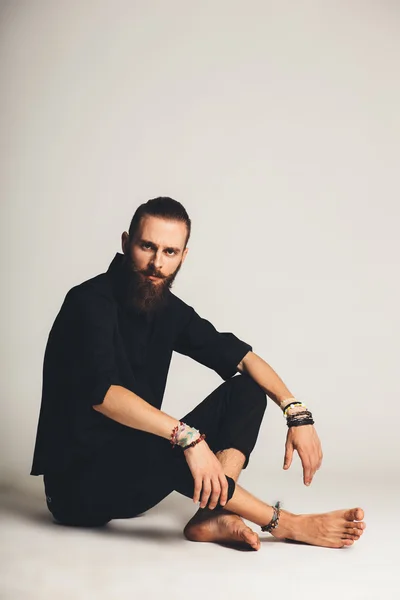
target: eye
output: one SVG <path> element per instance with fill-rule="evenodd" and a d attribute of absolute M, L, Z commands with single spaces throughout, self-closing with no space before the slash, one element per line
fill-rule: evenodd
<path fill-rule="evenodd" d="M 142 243 L 141 246 L 144 249 L 151 249 L 151 244 L 149 243 Z"/>
<path fill-rule="evenodd" d="M 177 253 L 172 249 L 167 249 L 166 252 L 168 255 L 169 256 L 173 256 Z"/>

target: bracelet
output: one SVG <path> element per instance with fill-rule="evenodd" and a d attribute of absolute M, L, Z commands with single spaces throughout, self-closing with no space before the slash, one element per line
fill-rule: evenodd
<path fill-rule="evenodd" d="M 281 503 L 282 502 L 278 501 L 273 508 L 274 512 L 273 516 L 271 520 L 267 525 L 261 526 L 261 530 L 264 532 L 269 532 L 274 529 L 278 526 L 280 516 L 281 508 Z"/>
<path fill-rule="evenodd" d="M 203 433 L 194 441 L 189 444 L 189 445 L 182 447 L 183 450 L 185 450 L 191 447 L 193 447 L 200 442 L 206 438 L 206 434 Z"/>
<path fill-rule="evenodd" d="M 186 426 L 184 425 L 186 424 L 181 421 L 179 421 L 178 425 L 173 428 L 170 439 L 170 442 L 174 448 L 177 444 L 177 439 L 178 433 L 182 431 Z"/>
<path fill-rule="evenodd" d="M 191 441 L 195 434 L 200 434 L 199 430 L 195 428 L 189 426 L 183 422 L 179 421 L 178 425 L 173 428 L 170 439 L 170 443 L 172 444 L 173 448 L 178 445 L 184 449 L 188 448 L 205 439 L 205 434 L 201 434 L 195 441 Z"/>
<path fill-rule="evenodd" d="M 287 425 L 289 428 L 304 425 L 314 424 L 314 421 L 312 417 L 312 413 L 307 410 L 293 414 L 287 417 Z"/>
<path fill-rule="evenodd" d="M 287 416 L 287 420 L 289 419 L 293 419 L 300 418 L 305 416 L 307 417 L 312 416 L 312 413 L 307 409 L 292 414 Z"/>
<path fill-rule="evenodd" d="M 292 397 L 286 399 L 281 403 L 280 407 L 282 410 L 282 411 L 286 410 L 286 409 L 289 405 L 289 404 L 284 407 L 286 408 L 282 408 L 282 404 L 283 404 L 289 400 L 294 401 L 292 402 L 297 402 L 296 398 Z M 290 405 L 292 403 L 291 401 Z"/>
<path fill-rule="evenodd" d="M 296 402 L 292 402 L 284 408 L 283 415 L 286 418 L 288 409 L 289 409 L 296 406 L 301 406 L 307 409 L 306 405 L 304 403 L 297 401 Z"/>
<path fill-rule="evenodd" d="M 312 419 L 304 419 L 303 421 L 295 422 L 297 423 L 292 423 L 288 424 L 288 428 L 301 426 L 304 425 L 312 425 L 314 424 L 314 420 Z"/>
<path fill-rule="evenodd" d="M 287 419 L 300 418 L 298 417 L 306 416 L 310 416 L 311 414 L 311 412 L 307 409 L 292 414 L 287 416 Z"/>

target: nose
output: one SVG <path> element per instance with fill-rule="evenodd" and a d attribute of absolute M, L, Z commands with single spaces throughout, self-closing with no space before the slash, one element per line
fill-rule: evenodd
<path fill-rule="evenodd" d="M 162 252 L 156 252 L 154 255 L 152 262 L 153 266 L 158 270 L 161 270 L 163 266 L 163 256 Z"/>

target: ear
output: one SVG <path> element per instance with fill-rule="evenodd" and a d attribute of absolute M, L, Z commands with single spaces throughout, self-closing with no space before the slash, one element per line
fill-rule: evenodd
<path fill-rule="evenodd" d="M 182 258 L 182 264 L 185 261 L 187 254 L 189 250 L 189 249 L 190 248 L 186 247 L 183 253 Z"/>
<path fill-rule="evenodd" d="M 121 240 L 121 244 L 122 250 L 125 255 L 129 254 L 129 235 L 126 231 L 122 233 Z"/>

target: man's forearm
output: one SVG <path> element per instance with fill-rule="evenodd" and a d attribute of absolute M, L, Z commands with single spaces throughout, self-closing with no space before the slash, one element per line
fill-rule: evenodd
<path fill-rule="evenodd" d="M 179 421 L 156 408 L 128 389 L 118 385 L 111 385 L 107 392 L 102 403 L 97 405 L 92 405 L 95 410 L 116 421 L 124 425 L 160 436 L 169 439 L 174 427 L 179 424 Z"/>
<path fill-rule="evenodd" d="M 237 367 L 240 372 L 246 373 L 252 377 L 275 403 L 279 406 L 285 403 L 285 401 L 293 396 L 282 380 L 269 364 L 253 352 L 248 352 L 244 358 Z"/>

